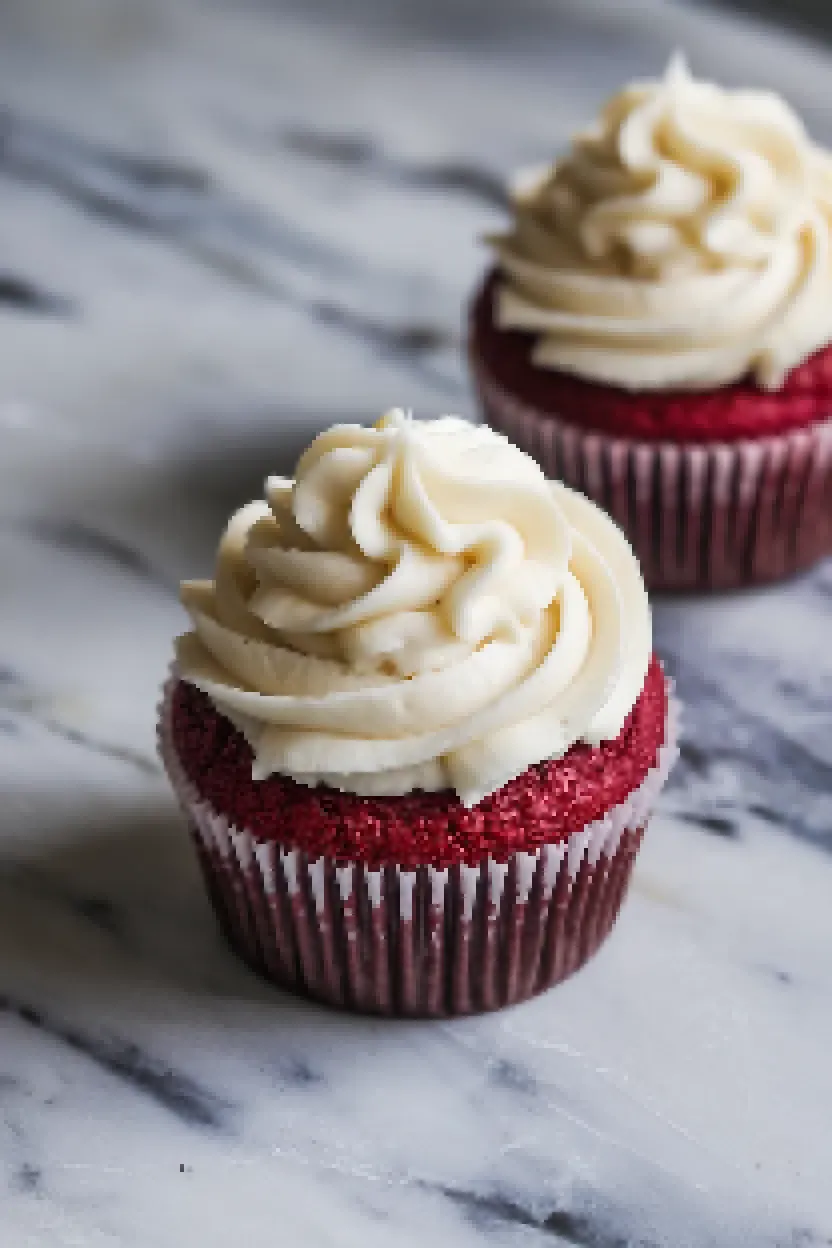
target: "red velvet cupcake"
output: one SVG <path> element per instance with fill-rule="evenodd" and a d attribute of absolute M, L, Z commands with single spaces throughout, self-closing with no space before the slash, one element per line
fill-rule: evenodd
<path fill-rule="evenodd" d="M 392 412 L 374 427 L 340 426 L 318 437 L 298 463 L 294 482 L 270 478 L 265 502 L 248 505 L 233 518 L 219 548 L 215 580 L 182 586 L 194 630 L 180 639 L 160 721 L 160 751 L 193 834 L 211 900 L 229 940 L 248 962 L 278 984 L 340 1007 L 387 1014 L 438 1016 L 485 1010 L 522 1000 L 570 975 L 596 951 L 615 922 L 649 814 L 675 755 L 675 709 L 661 667 L 651 653 L 649 608 L 637 563 L 625 539 L 600 509 L 560 484 L 551 484 L 533 462 L 497 434 L 453 419 L 418 423 Z"/>
<path fill-rule="evenodd" d="M 487 421 L 535 457 L 550 477 L 559 477 L 599 502 L 628 533 L 649 586 L 672 589 L 721 588 L 772 580 L 806 567 L 832 549 L 832 158 L 811 144 L 796 116 L 776 96 L 728 91 L 693 81 L 678 62 L 661 82 L 629 86 L 607 104 L 596 127 L 576 139 L 565 159 L 517 189 L 512 231 L 492 240 L 498 258 L 472 303 L 468 353 Z"/>

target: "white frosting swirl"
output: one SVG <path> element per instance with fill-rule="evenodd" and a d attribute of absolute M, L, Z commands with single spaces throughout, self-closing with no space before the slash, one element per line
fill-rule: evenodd
<path fill-rule="evenodd" d="M 628 86 L 609 101 L 595 126 L 575 139 L 567 157 L 517 188 L 513 230 L 492 240 L 505 280 L 497 289 L 496 324 L 534 332 L 533 363 L 628 389 L 710 388 L 751 374 L 761 388 L 776 389 L 787 372 L 832 339 L 832 156 L 811 143 L 799 120 L 780 98 L 764 92 L 730 91 L 693 80 L 677 58 L 662 81 Z"/>
<path fill-rule="evenodd" d="M 624 537 L 602 511 L 562 485 L 548 483 L 536 464 L 497 433 L 453 418 L 417 423 L 394 410 L 373 427 L 337 426 L 317 438 L 299 460 L 295 481 L 269 478 L 266 502 L 251 503 L 234 515 L 220 544 L 214 581 L 184 583 L 181 593 L 195 630 L 177 641 L 180 676 L 204 690 L 253 747 L 255 779 L 277 772 L 311 785 L 321 782 L 360 794 L 402 794 L 415 789 L 454 788 L 465 804 L 474 804 L 541 759 L 562 755 L 577 739 L 595 742 L 617 736 L 644 683 L 651 647 L 650 615 L 639 567 Z"/>

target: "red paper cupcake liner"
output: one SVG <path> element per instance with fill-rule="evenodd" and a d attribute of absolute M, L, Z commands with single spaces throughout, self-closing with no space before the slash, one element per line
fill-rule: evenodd
<path fill-rule="evenodd" d="M 677 707 L 669 691 L 665 740 L 653 769 L 623 803 L 563 841 L 532 852 L 517 852 L 504 863 L 489 859 L 477 866 L 368 869 L 363 863 L 344 864 L 327 857 L 313 859 L 301 851 L 253 836 L 248 830 L 236 828 L 203 801 L 181 767 L 170 733 L 171 681 L 161 709 L 159 735 L 161 756 L 188 822 L 213 907 L 230 944 L 254 968 L 280 986 L 340 1008 L 384 1015 L 438 1017 L 490 1010 L 521 1001 L 561 981 L 584 964 L 605 940 L 619 913 L 649 814 L 676 755 Z"/>
<path fill-rule="evenodd" d="M 832 420 L 773 436 L 722 443 L 692 443 L 643 441 L 588 431 L 548 413 L 542 413 L 515 399 L 495 382 L 473 351 L 470 366 L 487 422 L 536 459 L 547 475 L 578 489 L 602 506 L 626 533 L 640 561 L 649 588 L 670 590 L 723 589 L 766 582 L 792 575 L 832 552 Z"/>

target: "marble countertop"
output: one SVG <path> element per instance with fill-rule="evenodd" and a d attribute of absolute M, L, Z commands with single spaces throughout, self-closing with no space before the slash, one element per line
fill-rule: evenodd
<path fill-rule="evenodd" d="M 0 1047 L 0 1248 L 328 1247 L 505 1246 L 815 1248 L 832 1243 L 832 646 L 832 562 L 788 586 L 721 599 L 656 602 L 656 641 L 687 705 L 682 759 L 650 830 L 616 934 L 586 971 L 545 997 L 501 1015 L 446 1024 L 388 1023 L 339 1016 L 270 991 L 225 950 L 203 895 L 192 854 L 153 748 L 157 694 L 182 617 L 175 583 L 205 571 L 228 508 L 258 492 L 265 472 L 285 470 L 313 431 L 337 419 L 371 420 L 389 405 L 474 414 L 459 350 L 461 303 L 485 257 L 476 238 L 500 220 L 501 181 L 514 166 L 544 158 L 622 77 L 658 71 L 677 45 L 697 70 L 733 82 L 752 77 L 786 92 L 821 139 L 832 140 L 828 87 L 832 58 L 821 49 L 712 12 L 648 0 L 339 2 L 335 0 L 7 0 L 0 16 Z"/>

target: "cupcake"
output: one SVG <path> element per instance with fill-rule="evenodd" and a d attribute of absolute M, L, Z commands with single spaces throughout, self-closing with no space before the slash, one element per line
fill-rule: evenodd
<path fill-rule="evenodd" d="M 509 231 L 490 240 L 496 257 L 471 306 L 469 350 L 473 376 L 488 422 L 534 456 L 546 470 L 599 502 L 628 533 L 649 586 L 676 589 L 729 587 L 769 580 L 794 572 L 832 551 L 832 156 L 814 145 L 788 106 L 772 94 L 721 89 L 692 79 L 682 61 L 674 61 L 662 81 L 630 85 L 609 101 L 595 126 L 576 138 L 562 161 L 517 183 Z"/>
<path fill-rule="evenodd" d="M 251 965 L 278 984 L 343 1008 L 397 1015 L 459 1015 L 517 1002 L 559 981 L 582 965 L 606 938 L 618 914 L 646 822 L 675 753 L 675 705 L 652 648 L 649 607 L 638 564 L 625 538 L 601 509 L 560 483 L 549 482 L 535 462 L 494 431 L 451 418 L 418 423 L 394 410 L 372 427 L 337 426 L 316 438 L 297 463 L 294 480 L 268 478 L 265 498 L 237 511 L 220 542 L 213 581 L 184 583 L 181 594 L 194 628 L 179 639 L 160 718 L 160 752 L 190 826 L 211 900 L 228 939 Z"/>

